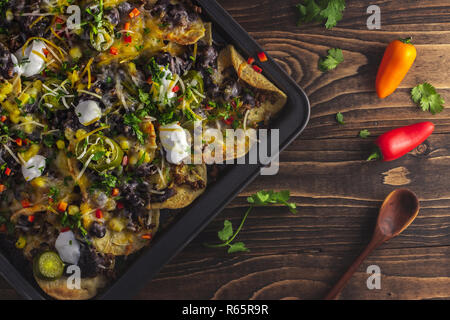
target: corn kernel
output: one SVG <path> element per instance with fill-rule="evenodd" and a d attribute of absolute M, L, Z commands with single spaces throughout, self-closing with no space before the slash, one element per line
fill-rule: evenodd
<path fill-rule="evenodd" d="M 93 221 L 93 220 L 91 215 L 84 215 L 83 217 L 82 215 L 83 226 L 85 229 L 89 229 Z"/>
<path fill-rule="evenodd" d="M 56 143 L 57 148 L 61 150 L 63 150 L 65 147 L 65 142 L 62 140 L 58 140 Z"/>
<path fill-rule="evenodd" d="M 6 98 L 12 91 L 13 89 L 12 84 L 6 81 L 5 81 L 1 83 L 0 84 L 0 102 L 3 102 Z"/>
<path fill-rule="evenodd" d="M 69 128 L 65 128 L 64 135 L 67 140 L 69 140 L 69 141 L 74 139 L 74 134 L 73 130 L 72 130 Z"/>
<path fill-rule="evenodd" d="M 35 144 L 32 144 L 29 149 L 21 154 L 23 159 L 27 162 L 30 159 L 36 155 L 37 155 L 40 149 L 39 145 Z"/>
<path fill-rule="evenodd" d="M 88 203 L 82 203 L 80 207 L 80 211 L 82 215 L 84 215 L 89 212 L 93 210 L 92 209 L 89 205 Z"/>
<path fill-rule="evenodd" d="M 74 205 L 70 205 L 68 209 L 68 214 L 73 216 L 74 215 L 75 215 L 80 212 L 80 210 L 78 206 Z"/>
<path fill-rule="evenodd" d="M 38 188 L 42 188 L 46 187 L 47 183 L 47 179 L 44 177 L 37 177 L 30 182 L 33 187 Z"/>
<path fill-rule="evenodd" d="M 30 134 L 34 131 L 34 125 L 29 123 L 33 121 L 33 117 L 31 116 L 24 116 L 26 117 L 21 117 L 20 120 L 22 123 L 26 123 L 28 124 L 23 125 L 23 129 L 25 133 Z"/>
<path fill-rule="evenodd" d="M 75 60 L 79 60 L 82 56 L 82 52 L 80 48 L 81 47 L 76 46 L 72 48 L 71 48 L 69 52 L 69 55 Z"/>
<path fill-rule="evenodd" d="M 21 249 L 23 249 L 26 245 L 27 242 L 25 237 L 24 236 L 20 236 L 15 244 L 16 248 Z"/>
<path fill-rule="evenodd" d="M 20 112 L 19 110 L 15 110 L 11 112 L 10 111 L 9 118 L 10 119 L 12 123 L 17 124 L 19 123 L 21 117 L 20 116 Z"/>
<path fill-rule="evenodd" d="M 120 142 L 120 146 L 122 150 L 127 151 L 130 149 L 130 143 L 126 140 Z"/>
<path fill-rule="evenodd" d="M 113 218 L 109 221 L 108 225 L 110 229 L 117 232 L 121 232 L 125 227 L 125 225 L 123 221 L 121 219 L 117 218 Z"/>
<path fill-rule="evenodd" d="M 136 69 L 136 65 L 133 63 L 131 62 L 128 64 L 129 68 L 129 72 L 132 74 L 136 74 L 137 70 Z"/>
<path fill-rule="evenodd" d="M 22 105 L 26 104 L 30 98 L 30 95 L 28 93 L 24 93 L 19 96 L 19 101 L 20 99 L 21 105 Z"/>
<path fill-rule="evenodd" d="M 133 165 L 137 164 L 137 163 L 139 159 L 136 155 L 133 155 L 129 157 L 128 164 Z"/>
<path fill-rule="evenodd" d="M 87 134 L 86 130 L 82 129 L 80 129 L 76 131 L 75 135 L 77 139 L 78 139 L 82 137 Z"/>

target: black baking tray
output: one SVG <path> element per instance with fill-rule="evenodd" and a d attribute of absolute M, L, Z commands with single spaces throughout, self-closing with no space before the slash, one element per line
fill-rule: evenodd
<path fill-rule="evenodd" d="M 263 164 L 247 165 L 230 165 L 214 184 L 209 186 L 204 193 L 191 205 L 180 212 L 170 226 L 155 238 L 150 247 L 140 252 L 138 257 L 132 261 L 121 275 L 106 289 L 95 298 L 98 299 L 129 299 L 135 296 L 142 287 L 155 276 L 164 265 L 187 245 L 219 212 L 242 190 L 259 175 Z M 268 56 L 269 60 L 262 64 L 264 75 L 288 95 L 288 103 L 278 117 L 272 121 L 269 128 L 274 129 L 279 129 L 280 141 L 280 151 L 286 148 L 304 129 L 309 121 L 310 113 L 310 104 L 305 92 L 276 64 L 272 58 Z M 263 50 L 235 20 L 214 0 L 197 0 L 198 5 L 202 7 L 205 19 L 213 23 L 215 40 L 223 41 L 234 44 L 244 57 L 255 56 Z M 6 259 L 0 251 L 0 273 L 25 299 L 49 299 L 32 280 L 28 279 Z"/>

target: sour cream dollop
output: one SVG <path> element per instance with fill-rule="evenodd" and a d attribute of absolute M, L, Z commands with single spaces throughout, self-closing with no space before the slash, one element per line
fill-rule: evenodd
<path fill-rule="evenodd" d="M 75 238 L 73 231 L 67 231 L 65 232 L 61 232 L 56 240 L 55 247 L 62 261 L 73 265 L 77 265 L 80 257 L 80 246 L 79 242 Z"/>
<path fill-rule="evenodd" d="M 42 175 L 43 172 L 46 166 L 46 158 L 40 155 L 36 155 L 31 158 L 25 163 L 22 166 L 22 173 L 26 181 L 30 181 Z"/>
<path fill-rule="evenodd" d="M 41 58 L 45 56 L 44 49 L 46 49 L 45 43 L 39 40 L 34 40 L 29 44 L 25 50 L 24 55 L 22 55 L 22 48 L 17 51 L 15 55 L 11 55 L 12 61 L 15 65 L 14 71 L 25 77 L 30 77 L 40 73 L 44 69 L 45 61 Z"/>
<path fill-rule="evenodd" d="M 80 123 L 84 125 L 85 126 L 87 126 L 99 120 L 102 116 L 102 112 L 98 102 L 97 102 L 93 100 L 87 100 L 78 104 L 78 105 L 75 109 L 76 115 L 78 116 Z"/>
<path fill-rule="evenodd" d="M 171 100 L 177 95 L 173 90 L 175 82 L 173 79 L 173 75 L 171 71 L 160 65 L 158 65 L 158 66 L 162 72 L 159 90 L 156 96 L 153 97 L 153 101 L 157 103 L 161 106 L 163 106 L 171 103 Z"/>
<path fill-rule="evenodd" d="M 161 142 L 166 153 L 166 157 L 167 161 L 173 164 L 179 164 L 186 158 L 190 155 L 190 145 L 188 142 L 187 135 L 185 131 L 181 126 L 176 123 L 172 123 L 172 124 L 160 126 L 159 130 L 160 138 Z"/>

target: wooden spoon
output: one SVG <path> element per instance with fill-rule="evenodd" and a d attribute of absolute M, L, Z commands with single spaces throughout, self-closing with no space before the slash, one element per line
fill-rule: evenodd
<path fill-rule="evenodd" d="M 395 237 L 405 230 L 414 220 L 417 216 L 420 208 L 417 196 L 411 191 L 407 189 L 396 189 L 387 196 L 380 209 L 375 230 L 372 239 L 365 249 L 349 268 L 347 271 L 330 291 L 325 298 L 328 300 L 335 299 L 342 290 L 360 265 L 371 252 L 383 243 Z"/>

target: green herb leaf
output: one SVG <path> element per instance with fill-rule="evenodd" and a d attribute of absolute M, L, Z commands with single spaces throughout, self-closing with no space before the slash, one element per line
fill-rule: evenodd
<path fill-rule="evenodd" d="M 330 29 L 336 26 L 339 21 L 343 18 L 343 13 L 346 7 L 345 0 L 305 0 L 296 6 L 298 10 L 300 16 L 298 21 L 298 25 L 305 23 L 314 21 L 321 22 L 325 22 L 326 28 Z"/>
<path fill-rule="evenodd" d="M 370 136 L 370 132 L 366 129 L 364 129 L 360 131 L 359 134 L 360 137 L 365 139 L 366 138 Z"/>
<path fill-rule="evenodd" d="M 223 241 L 227 241 L 232 237 L 233 233 L 232 223 L 228 220 L 225 220 L 224 223 L 224 228 L 220 231 L 218 233 L 218 238 Z"/>
<path fill-rule="evenodd" d="M 249 249 L 244 246 L 246 245 L 242 242 L 235 242 L 237 243 L 230 244 L 227 252 L 229 253 L 233 253 L 240 252 L 249 251 Z"/>
<path fill-rule="evenodd" d="M 342 125 L 345 124 L 344 119 L 344 117 L 342 113 L 340 112 L 339 111 L 336 115 L 336 119 L 338 123 Z"/>
<path fill-rule="evenodd" d="M 333 48 L 329 50 L 328 51 L 328 56 L 320 59 L 319 64 L 319 69 L 324 72 L 326 72 L 335 69 L 338 65 L 344 61 L 344 58 L 342 50 L 337 48 Z"/>
<path fill-rule="evenodd" d="M 412 100 L 417 104 L 419 104 L 423 111 L 430 111 L 433 115 L 440 112 L 444 109 L 444 105 L 445 101 L 437 92 L 435 88 L 430 84 L 425 82 L 425 83 L 419 85 L 412 89 L 411 94 Z"/>

